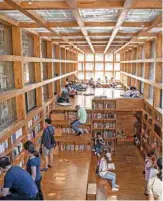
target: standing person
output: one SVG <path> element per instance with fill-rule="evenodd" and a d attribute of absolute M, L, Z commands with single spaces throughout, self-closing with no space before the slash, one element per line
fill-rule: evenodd
<path fill-rule="evenodd" d="M 153 177 L 150 179 L 149 180 L 147 186 L 148 201 L 149 200 L 162 200 L 163 198 L 163 189 L 162 174 L 162 158 L 159 158 L 157 161 L 157 165 L 159 173 L 154 177 Z"/>
<path fill-rule="evenodd" d="M 41 143 L 42 152 L 45 159 L 45 168 L 41 169 L 41 171 L 47 171 L 49 166 L 49 168 L 51 168 L 53 163 L 53 151 L 55 147 L 56 143 L 54 137 L 55 132 L 54 128 L 51 124 L 51 120 L 52 119 L 49 118 L 45 119 L 45 123 L 46 127 L 44 129 L 42 138 Z"/>
<path fill-rule="evenodd" d="M 99 163 L 99 176 L 104 179 L 111 180 L 112 186 L 112 191 L 119 191 L 119 185 L 116 184 L 116 174 L 110 171 L 109 172 L 108 165 L 108 161 L 111 161 L 111 154 L 109 153 L 107 153 L 103 156 L 105 157 L 102 157 Z"/>
<path fill-rule="evenodd" d="M 2 188 L 0 188 L 0 193 L 2 196 L 1 198 L 0 196 L 0 200 L 35 200 L 37 197 L 38 191 L 37 187 L 30 174 L 18 166 L 11 166 L 11 164 L 8 157 L 4 157 L 0 158 L 0 171 L 2 172 L 6 172 L 6 174 L 4 178 L 4 184 Z"/>
<path fill-rule="evenodd" d="M 102 135 L 100 131 L 99 133 L 98 131 L 97 136 L 95 139 L 94 145 L 93 149 L 95 150 L 95 155 L 98 155 L 96 156 L 100 157 L 100 153 L 104 148 L 105 142 L 103 138 L 102 139 Z"/>
<path fill-rule="evenodd" d="M 81 105 L 78 105 L 75 107 L 77 111 L 77 118 L 73 123 L 72 121 L 71 126 L 73 129 L 77 134 L 77 136 L 80 136 L 82 133 L 79 128 L 79 127 L 81 124 L 85 124 L 87 120 L 87 114 L 85 108 L 81 107 L 79 106 Z"/>
<path fill-rule="evenodd" d="M 150 178 L 150 171 L 153 166 L 153 164 L 154 152 L 152 151 L 148 153 L 146 158 L 145 161 L 144 166 L 145 180 L 145 190 L 144 194 L 147 196 L 148 195 L 147 192 L 147 185 L 148 181 Z"/>
<path fill-rule="evenodd" d="M 27 141 L 24 145 L 25 150 L 27 150 L 29 154 L 29 158 L 26 165 L 26 169 L 29 174 L 33 176 L 32 177 L 35 182 L 38 189 L 38 194 L 39 200 L 44 200 L 42 191 L 41 186 L 42 177 L 41 174 L 40 170 L 41 160 L 39 154 L 40 153 L 36 151 L 34 146 L 32 142 L 31 141 Z"/>

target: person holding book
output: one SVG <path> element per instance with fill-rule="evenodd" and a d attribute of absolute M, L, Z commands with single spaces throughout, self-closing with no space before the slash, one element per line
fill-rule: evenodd
<path fill-rule="evenodd" d="M 26 169 L 29 174 L 33 176 L 32 177 L 35 182 L 38 189 L 38 194 L 39 200 L 44 200 L 42 191 L 41 186 L 42 177 L 41 174 L 40 170 L 41 160 L 39 154 L 40 153 L 36 151 L 34 145 L 31 141 L 27 141 L 24 145 L 25 150 L 27 150 L 29 155 L 29 157 L 26 165 Z"/>
<path fill-rule="evenodd" d="M 100 153 L 104 148 L 105 142 L 103 138 L 102 139 L 102 135 L 100 131 L 99 133 L 98 131 L 97 136 L 94 141 L 94 145 L 93 149 L 96 151 L 94 152 L 96 156 L 97 155 L 99 157 L 100 157 Z"/>
<path fill-rule="evenodd" d="M 0 193 L 1 195 L 0 200 L 36 200 L 38 197 L 38 190 L 36 185 L 32 177 L 29 173 L 18 166 L 12 166 L 8 157 L 4 157 L 0 158 L 0 169 L 1 173 L 6 172 L 6 174 L 4 178 L 4 183 L 2 188 L 0 188 Z"/>
<path fill-rule="evenodd" d="M 80 136 L 82 133 L 80 129 L 79 130 L 79 126 L 86 123 L 87 119 L 87 113 L 84 107 L 80 107 L 80 105 L 76 105 L 76 107 L 75 107 L 77 111 L 77 119 L 73 122 L 71 124 L 72 129 L 77 133 L 77 136 Z"/>
<path fill-rule="evenodd" d="M 109 87 L 111 87 L 115 88 L 116 85 L 117 87 L 117 85 L 113 77 L 112 77 L 109 82 Z"/>
<path fill-rule="evenodd" d="M 41 171 L 47 171 L 49 167 L 50 168 L 51 168 L 53 163 L 53 151 L 55 147 L 56 143 L 54 137 L 55 132 L 54 128 L 51 124 L 52 122 L 50 118 L 46 118 L 48 119 L 45 119 L 45 125 L 46 127 L 44 129 L 41 141 L 41 148 L 43 155 L 45 159 L 45 168 L 41 169 Z"/>
<path fill-rule="evenodd" d="M 116 184 L 116 174 L 110 171 L 110 169 L 108 167 L 108 161 L 111 161 L 111 153 L 105 153 L 105 154 L 101 159 L 99 163 L 99 176 L 104 179 L 111 180 L 112 186 L 112 191 L 119 191 L 119 185 Z M 111 169 L 112 171 L 112 168 Z"/>

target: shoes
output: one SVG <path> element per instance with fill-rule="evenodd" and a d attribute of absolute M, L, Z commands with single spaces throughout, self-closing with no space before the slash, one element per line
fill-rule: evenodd
<path fill-rule="evenodd" d="M 97 154 L 97 155 L 100 159 L 100 154 L 98 153 Z"/>
<path fill-rule="evenodd" d="M 79 136 L 83 133 L 81 132 L 80 132 L 76 135 Z"/>
<path fill-rule="evenodd" d="M 115 185 L 116 188 L 120 188 L 120 186 L 116 184 Z"/>
<path fill-rule="evenodd" d="M 119 189 L 117 188 L 112 188 L 112 191 L 119 191 Z"/>
<path fill-rule="evenodd" d="M 50 168 L 52 168 L 52 166 L 50 165 L 47 166 Z"/>
<path fill-rule="evenodd" d="M 143 194 L 146 196 L 148 196 L 148 194 L 146 193 Z"/>
<path fill-rule="evenodd" d="M 47 168 L 44 168 L 40 169 L 40 171 L 47 171 L 49 169 Z"/>
<path fill-rule="evenodd" d="M 94 152 L 95 156 L 97 153 L 98 152 Z"/>
<path fill-rule="evenodd" d="M 95 151 L 94 147 L 92 150 L 93 151 Z"/>

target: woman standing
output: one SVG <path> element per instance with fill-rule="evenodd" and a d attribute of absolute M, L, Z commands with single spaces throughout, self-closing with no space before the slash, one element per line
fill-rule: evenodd
<path fill-rule="evenodd" d="M 41 160 L 40 159 L 39 152 L 36 151 L 34 146 L 32 142 L 31 141 L 27 141 L 24 145 L 24 148 L 28 151 L 29 155 L 29 158 L 26 165 L 26 169 L 29 174 L 31 174 L 32 177 L 35 182 L 38 189 L 39 195 L 39 200 L 44 200 L 43 195 L 41 188 L 41 184 L 42 178 L 40 171 Z"/>
<path fill-rule="evenodd" d="M 156 176 L 150 179 L 149 180 L 147 186 L 148 200 L 162 200 L 163 196 L 162 198 L 163 195 L 162 194 L 163 189 L 162 174 L 162 158 L 159 158 L 157 161 L 157 165 L 159 172 Z"/>

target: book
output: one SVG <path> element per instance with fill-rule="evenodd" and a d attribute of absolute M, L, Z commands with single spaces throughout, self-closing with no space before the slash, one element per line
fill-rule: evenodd
<path fill-rule="evenodd" d="M 108 165 L 107 165 L 109 170 L 115 170 L 115 164 L 113 163 L 108 163 Z"/>

